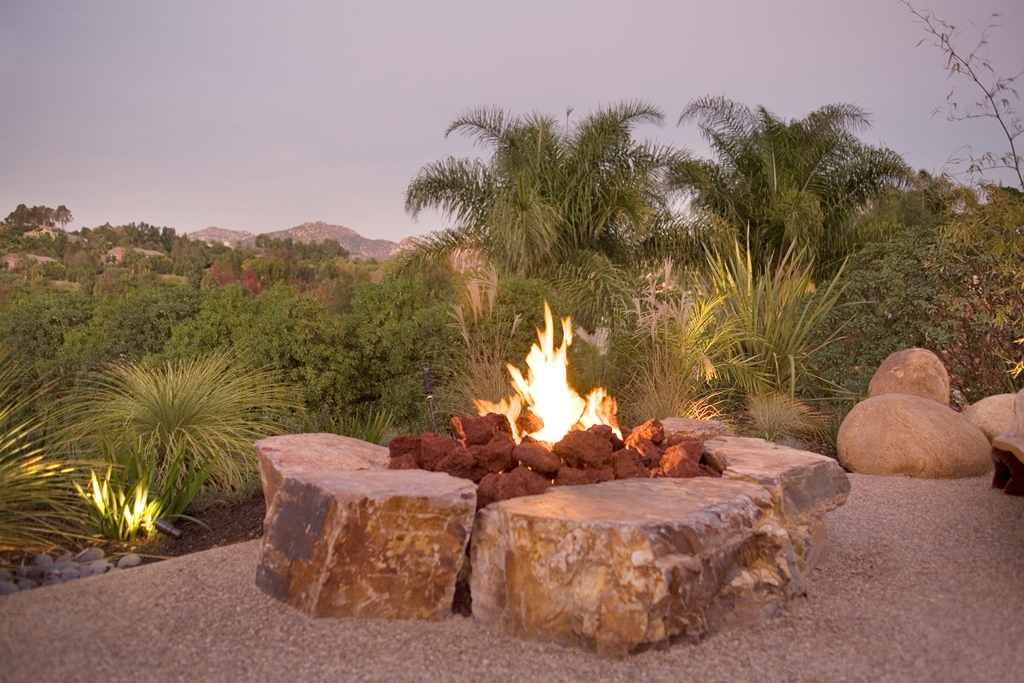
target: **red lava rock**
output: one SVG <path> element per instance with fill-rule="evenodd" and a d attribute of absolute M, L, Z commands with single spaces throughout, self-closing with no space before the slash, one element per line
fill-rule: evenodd
<path fill-rule="evenodd" d="M 450 421 L 453 435 L 463 446 L 482 445 L 488 443 L 494 434 L 495 430 L 487 419 L 480 417 L 461 416 L 463 417 L 452 417 Z"/>
<path fill-rule="evenodd" d="M 505 415 L 496 413 L 489 413 L 482 418 L 487 421 L 494 432 L 504 432 L 510 434 L 512 434 L 511 426 L 508 419 Z"/>
<path fill-rule="evenodd" d="M 614 452 L 624 448 L 624 443 L 615 433 L 612 427 L 608 425 L 593 425 L 585 431 L 596 434 L 608 440 L 612 445 Z"/>
<path fill-rule="evenodd" d="M 519 466 L 509 472 L 488 474 L 480 482 L 477 492 L 478 509 L 483 507 L 492 502 L 530 495 L 536 495 L 544 492 L 552 485 L 549 480 L 523 466 Z"/>
<path fill-rule="evenodd" d="M 650 469 L 644 465 L 642 456 L 639 452 L 633 449 L 623 449 L 614 453 L 612 457 L 612 466 L 615 478 L 620 479 L 635 478 L 639 477 L 646 478 L 650 476 Z"/>
<path fill-rule="evenodd" d="M 643 460 L 643 464 L 649 468 L 654 469 L 659 467 L 663 455 L 663 451 L 650 441 L 643 438 L 638 438 L 631 447 L 635 450 L 639 452 Z"/>
<path fill-rule="evenodd" d="M 421 437 L 417 435 L 403 435 L 393 437 L 389 443 L 389 452 L 391 458 L 396 458 L 407 455 L 411 455 L 416 462 L 419 462 L 421 446 Z"/>
<path fill-rule="evenodd" d="M 424 432 L 421 437 L 421 447 L 418 463 L 421 468 L 432 471 L 441 471 L 438 466 L 443 459 L 454 449 L 460 445 L 456 440 L 450 437 L 439 435 L 429 432 Z"/>
<path fill-rule="evenodd" d="M 445 472 L 453 476 L 472 480 L 477 483 L 488 471 L 466 447 L 458 446 L 450 451 L 438 464 L 439 471 Z"/>
<path fill-rule="evenodd" d="M 692 460 L 687 454 L 686 450 L 677 446 L 673 446 L 666 451 L 661 461 L 660 467 L 660 471 L 663 476 L 677 478 L 689 478 L 698 476 L 700 473 L 700 465 Z"/>
<path fill-rule="evenodd" d="M 585 470 L 569 467 L 562 467 L 556 475 L 553 482 L 555 486 L 565 486 L 584 485 L 594 483 Z"/>
<path fill-rule="evenodd" d="M 553 478 L 562 466 L 562 461 L 547 448 L 537 442 L 529 443 L 525 442 L 515 447 L 512 455 L 515 460 L 534 471 L 546 477 Z"/>
<path fill-rule="evenodd" d="M 699 464 L 703 455 L 703 442 L 692 439 L 685 439 L 669 447 L 663 452 L 665 457 L 671 452 L 681 451 L 691 460 L 696 464 Z"/>
<path fill-rule="evenodd" d="M 584 470 L 590 481 L 590 483 L 599 483 L 607 481 L 611 481 L 615 479 L 614 471 L 612 465 L 599 468 L 588 468 Z"/>
<path fill-rule="evenodd" d="M 418 465 L 415 456 L 409 452 L 408 453 L 391 458 L 388 464 L 388 469 L 392 470 L 413 469 L 418 469 Z"/>
<path fill-rule="evenodd" d="M 568 466 L 575 467 L 588 466 L 592 468 L 598 468 L 607 466 L 611 464 L 612 444 L 606 439 L 596 434 L 586 431 L 571 431 L 563 439 L 553 446 L 554 453 L 560 457 Z"/>
<path fill-rule="evenodd" d="M 701 463 L 698 467 L 700 475 L 698 476 L 706 476 L 710 477 L 721 478 L 722 476 L 721 472 L 709 466 Z"/>
<path fill-rule="evenodd" d="M 516 419 L 516 426 L 521 434 L 535 433 L 544 427 L 543 419 L 528 409 L 526 409 Z"/>
<path fill-rule="evenodd" d="M 512 454 L 516 446 L 515 442 L 511 434 L 497 431 L 486 445 L 470 447 L 470 451 L 482 467 L 485 473 L 496 473 L 505 471 L 510 469 L 516 464 Z"/>
<path fill-rule="evenodd" d="M 663 425 L 656 419 L 652 419 L 631 431 L 625 442 L 626 447 L 636 447 L 636 443 L 638 439 L 646 439 L 655 444 L 659 444 L 663 442 L 665 437 Z"/>

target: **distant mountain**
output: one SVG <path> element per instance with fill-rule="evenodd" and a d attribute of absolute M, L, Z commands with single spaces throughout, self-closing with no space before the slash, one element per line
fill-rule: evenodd
<path fill-rule="evenodd" d="M 193 240 L 205 242 L 209 244 L 219 243 L 233 247 L 241 243 L 250 243 L 256 238 L 253 233 L 246 231 L 239 231 L 219 228 L 217 227 L 210 227 L 191 234 L 187 236 Z"/>
<path fill-rule="evenodd" d="M 294 242 L 313 243 L 320 243 L 327 239 L 335 240 L 348 251 L 353 258 L 385 260 L 411 247 L 414 238 L 406 238 L 399 244 L 388 240 L 378 239 L 367 239 L 347 227 L 319 222 L 302 224 L 286 230 L 265 233 L 266 237 L 273 239 L 284 239 L 291 238 Z M 224 243 L 233 246 L 240 243 L 250 247 L 254 246 L 256 235 L 246 231 L 235 231 L 211 227 L 190 235 L 191 239 L 199 240 L 211 243 Z"/>

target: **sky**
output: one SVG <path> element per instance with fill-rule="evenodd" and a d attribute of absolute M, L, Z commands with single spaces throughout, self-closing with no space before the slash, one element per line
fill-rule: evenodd
<path fill-rule="evenodd" d="M 610 103 L 641 98 L 665 112 L 665 125 L 640 130 L 638 136 L 708 154 L 694 125 L 675 125 L 689 100 L 717 94 L 794 119 L 832 102 L 853 103 L 869 111 L 875 126 L 861 139 L 890 147 L 915 167 L 938 173 L 968 145 L 976 152 L 1005 149 L 1006 141 L 993 121 L 951 122 L 931 112 L 944 105 L 951 86 L 940 51 L 920 41 L 928 36 L 897 0 L 634 0 L 630 2 L 541 0 L 262 2 L 200 1 L 0 0 L 0 217 L 19 205 L 66 205 L 75 217 L 68 229 L 143 221 L 189 233 L 211 226 L 261 233 L 316 220 L 343 225 L 371 238 L 397 240 L 444 227 L 444 217 L 427 212 L 414 221 L 404 211 L 404 191 L 420 167 L 445 156 L 480 156 L 466 140 L 443 137 L 448 123 L 469 108 L 495 105 L 512 112 L 580 116 Z M 970 47 L 995 11 L 1001 13 L 987 53 L 999 73 L 1015 74 L 1024 68 L 1024 3 L 1016 0 L 919 0 L 940 17 L 964 27 L 963 44 Z M 974 84 L 958 82 L 961 101 L 975 101 Z"/>

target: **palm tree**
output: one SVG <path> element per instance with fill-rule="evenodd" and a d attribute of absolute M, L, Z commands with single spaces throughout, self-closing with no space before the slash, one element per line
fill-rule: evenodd
<path fill-rule="evenodd" d="M 445 134 L 461 133 L 491 152 L 488 160 L 450 157 L 423 167 L 408 186 L 405 210 L 415 218 L 424 209 L 437 209 L 448 218 L 452 227 L 421 240 L 417 256 L 444 260 L 460 250 L 474 250 L 505 271 L 549 281 L 573 302 L 574 313 L 594 325 L 632 298 L 637 279 L 631 275 L 639 264 L 657 262 L 670 252 L 696 248 L 696 238 L 684 231 L 670 203 L 669 171 L 686 158 L 679 150 L 633 139 L 636 126 L 663 123 L 664 115 L 657 109 L 640 101 L 608 106 L 570 125 L 542 115 L 515 116 L 497 108 L 472 109 L 453 121 Z"/>
<path fill-rule="evenodd" d="M 803 118 L 787 122 L 761 106 L 754 109 L 722 97 L 706 97 L 689 102 L 678 123 L 696 122 L 711 148 L 716 160 L 688 159 L 677 165 L 671 181 L 674 187 L 690 195 L 694 207 L 720 216 L 733 225 L 741 239 L 748 239 L 757 265 L 762 268 L 792 250 L 804 250 L 817 261 L 819 271 L 832 272 L 865 236 L 860 220 L 868 206 L 889 188 L 902 186 L 911 171 L 899 155 L 889 149 L 872 147 L 860 141 L 855 134 L 871 127 L 866 111 L 848 104 L 826 105 Z"/>

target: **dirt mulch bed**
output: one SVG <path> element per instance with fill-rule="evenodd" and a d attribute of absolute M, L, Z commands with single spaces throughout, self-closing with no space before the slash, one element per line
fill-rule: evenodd
<path fill-rule="evenodd" d="M 161 535 L 141 550 L 147 554 L 166 557 L 175 557 L 220 546 L 252 540 L 261 537 L 266 508 L 263 496 L 259 495 L 251 499 L 240 502 L 217 501 L 192 515 L 203 522 L 208 528 L 188 520 L 180 520 L 176 525 L 182 532 L 181 537 L 177 539 Z"/>

